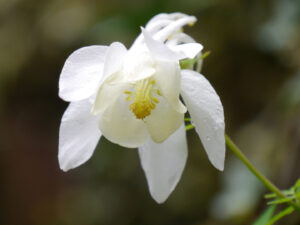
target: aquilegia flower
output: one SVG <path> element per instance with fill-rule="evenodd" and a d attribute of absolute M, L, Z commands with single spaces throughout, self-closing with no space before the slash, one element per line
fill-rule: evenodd
<path fill-rule="evenodd" d="M 199 73 L 188 69 L 182 70 L 179 61 L 188 58 L 192 59 L 201 55 L 202 46 L 181 30 L 184 25 L 190 25 L 197 21 L 195 17 L 179 13 L 171 14 L 159 14 L 150 20 L 130 49 L 126 49 L 122 43 L 115 42 L 108 46 L 91 46 L 82 48 L 72 53 L 66 61 L 59 80 L 59 96 L 66 101 L 71 102 L 62 118 L 59 136 L 59 160 L 60 168 L 65 171 L 76 167 L 87 161 L 92 155 L 101 136 L 103 136 L 112 142 L 128 148 L 138 148 L 141 163 L 147 179 L 151 195 L 159 203 L 164 202 L 178 183 L 185 165 L 187 157 L 187 146 L 184 122 L 184 115 L 188 110 L 193 123 L 205 149 L 209 159 L 216 168 L 223 171 L 225 151 L 223 108 L 219 98 L 215 91 L 208 81 Z"/>

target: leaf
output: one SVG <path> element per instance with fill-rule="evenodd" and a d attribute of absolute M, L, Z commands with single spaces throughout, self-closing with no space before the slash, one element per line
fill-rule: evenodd
<path fill-rule="evenodd" d="M 201 55 L 200 58 L 196 56 L 196 57 L 192 59 L 188 58 L 180 60 L 180 68 L 183 69 L 187 69 L 193 66 L 194 66 L 194 65 L 199 59 L 203 60 L 209 56 L 210 55 L 210 51 L 207 51 Z"/>
<path fill-rule="evenodd" d="M 274 216 L 270 221 L 269 219 L 269 222 L 264 225 L 271 225 L 278 221 L 279 219 L 283 218 L 283 217 L 288 215 L 292 213 L 294 210 L 293 206 L 290 206 L 288 207 Z"/>
<path fill-rule="evenodd" d="M 287 190 L 282 190 L 282 193 L 287 196 L 292 195 L 294 195 L 293 186 L 291 189 Z M 277 198 L 278 196 L 274 193 L 271 193 L 264 195 L 264 198 L 268 199 L 273 198 Z"/>
<path fill-rule="evenodd" d="M 294 189 L 296 189 L 300 187 L 300 179 L 298 179 L 294 186 Z"/>
<path fill-rule="evenodd" d="M 275 200 L 271 201 L 267 203 L 268 205 L 279 204 L 286 203 L 291 201 L 297 197 L 295 196 L 290 196 L 292 197 L 288 197 Z"/>
<path fill-rule="evenodd" d="M 188 59 L 190 58 L 180 60 L 180 68 L 183 69 L 187 69 L 191 67 L 197 62 L 197 58 L 196 57 L 193 59 Z"/>
<path fill-rule="evenodd" d="M 264 225 L 268 223 L 268 222 L 271 218 L 275 210 L 276 206 L 277 205 L 273 205 L 269 207 L 260 215 L 260 217 L 252 224 L 255 225 Z"/>
<path fill-rule="evenodd" d="M 294 191 L 298 199 L 300 196 L 299 197 L 300 192 L 300 179 L 298 179 L 293 188 L 294 188 Z"/>

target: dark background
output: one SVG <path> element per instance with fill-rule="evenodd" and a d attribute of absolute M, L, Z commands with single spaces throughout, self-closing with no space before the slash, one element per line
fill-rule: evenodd
<path fill-rule="evenodd" d="M 198 21 L 195 26 L 184 29 L 212 53 L 205 61 L 202 72 L 216 89 L 224 105 L 227 132 L 259 168 L 282 189 L 290 187 L 299 177 L 300 169 L 300 2 L 296 0 L 156 0 L 44 0 L 0 0 L 0 225 L 94 225 L 98 224 L 113 225 L 141 224 L 146 225 L 202 225 L 251 224 L 266 207 L 262 195 L 267 191 L 228 150 L 224 172 L 219 172 L 210 164 L 194 131 L 188 132 L 189 158 L 181 180 L 167 202 L 161 205 L 156 204 L 149 195 L 145 178 L 141 168 L 136 150 L 121 148 L 102 138 L 92 159 L 79 168 L 66 173 L 60 171 L 57 159 L 58 131 L 61 117 L 68 104 L 58 98 L 58 81 L 61 69 L 67 56 L 80 47 L 97 44 L 108 45 L 114 41 L 120 41 L 129 47 L 139 33 L 141 27 L 153 16 L 159 13 L 180 11 L 197 17 Z M 296 225 L 300 223 L 300 216 L 295 214 L 282 220 L 280 224 Z"/>

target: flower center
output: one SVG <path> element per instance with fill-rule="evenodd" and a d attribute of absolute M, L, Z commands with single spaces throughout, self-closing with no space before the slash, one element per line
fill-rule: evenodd
<path fill-rule="evenodd" d="M 135 85 L 135 89 L 133 92 L 129 91 L 125 91 L 124 93 L 128 95 L 126 98 L 127 101 L 132 101 L 134 102 L 129 105 L 129 108 L 135 115 L 137 119 L 143 119 L 148 116 L 150 115 L 152 110 L 155 109 L 156 105 L 159 101 L 156 97 L 152 96 L 154 92 L 155 93 L 161 96 L 160 91 L 156 88 L 154 88 L 155 83 L 154 79 L 149 78 L 142 80 L 138 81 Z"/>

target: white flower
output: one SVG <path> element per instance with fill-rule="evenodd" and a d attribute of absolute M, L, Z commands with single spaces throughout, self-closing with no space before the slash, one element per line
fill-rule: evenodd
<path fill-rule="evenodd" d="M 188 110 L 193 123 L 205 149 L 209 159 L 216 168 L 223 171 L 225 151 L 223 108 L 219 98 L 215 91 L 208 81 L 200 73 L 190 70 L 180 70 L 179 60 L 187 58 L 193 58 L 200 54 L 202 46 L 194 41 L 191 37 L 182 32 L 182 26 L 196 22 L 195 17 L 179 13 L 160 14 L 151 19 L 128 51 L 123 44 L 116 42 L 108 46 L 91 46 L 82 48 L 72 53 L 66 61 L 61 74 L 59 84 L 59 96 L 70 103 L 62 118 L 59 136 L 59 158 L 60 168 L 65 171 L 76 167 L 87 161 L 92 155 L 99 140 L 102 135 L 112 142 L 130 148 L 138 148 L 141 163 L 146 175 L 151 195 L 159 203 L 164 202 L 173 190 L 181 177 L 187 158 L 187 144 L 184 123 L 184 114 Z M 179 99 L 181 94 L 184 103 Z"/>

